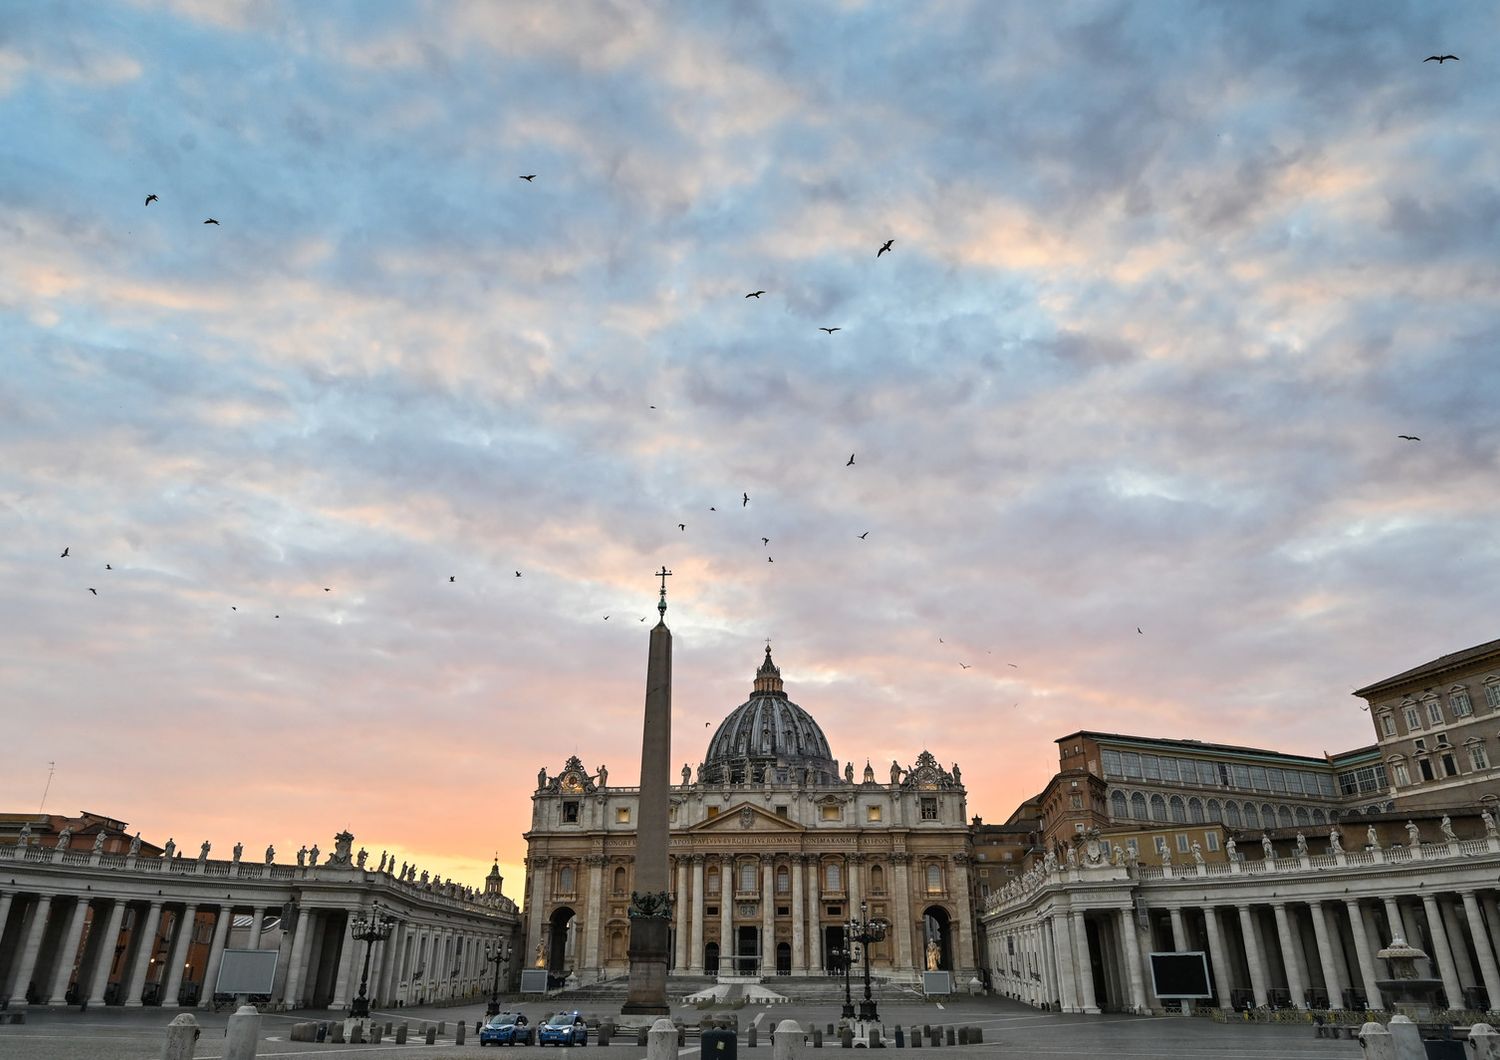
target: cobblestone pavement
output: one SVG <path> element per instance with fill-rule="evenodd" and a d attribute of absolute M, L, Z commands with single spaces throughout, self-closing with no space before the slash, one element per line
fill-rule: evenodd
<path fill-rule="evenodd" d="M 1361 1056 L 1358 1042 L 1314 1039 L 1311 1027 L 1216 1023 L 1207 1018 L 1104 1016 L 1091 1017 L 1042 1013 L 1009 1001 L 991 998 L 956 1001 L 940 1007 L 923 1001 L 880 1003 L 886 1027 L 971 1025 L 983 1028 L 983 1044 L 937 1048 L 952 1060 L 998 1060 L 1003 1057 L 1169 1060 L 1277 1058 L 1283 1060 Z M 167 1025 L 176 1011 L 104 1009 L 81 1014 L 73 1010 L 31 1011 L 25 1026 L 0 1026 L 0 1056 L 7 1060 L 156 1060 L 160 1055 Z M 437 1045 L 339 1045 L 289 1042 L 293 1022 L 330 1018 L 331 1012 L 263 1015 L 259 1056 L 338 1056 L 376 1053 L 391 1060 L 405 1060 L 437 1053 L 450 1058 L 493 1056 L 473 1043 L 473 1023 L 483 1015 L 483 1004 L 470 1007 L 404 1009 L 378 1015 L 396 1021 L 445 1020 L 448 1033 Z M 739 1009 L 741 1054 L 770 1060 L 770 1033 L 783 1018 L 821 1026 L 837 1020 L 838 1007 L 788 1005 Z M 229 1011 L 193 1013 L 203 1028 L 196 1054 L 197 1060 L 219 1060 L 223 1055 L 223 1039 Z M 610 1046 L 612 1060 L 642 1060 L 646 1051 L 630 1038 Z M 540 1047 L 518 1047 L 505 1054 L 508 1060 L 540 1060 Z M 468 1024 L 469 1045 L 453 1046 L 452 1029 L 460 1018 Z M 537 1017 L 557 1007 L 529 1001 L 515 1006 Z M 746 1049 L 746 1030 L 754 1024 L 759 1040 L 756 1050 Z M 685 1060 L 695 1060 L 700 1053 L 693 1039 L 680 1051 Z M 679 1013 L 692 1024 L 704 1013 L 689 1007 Z M 807 1057 L 823 1051 L 807 1048 Z"/>

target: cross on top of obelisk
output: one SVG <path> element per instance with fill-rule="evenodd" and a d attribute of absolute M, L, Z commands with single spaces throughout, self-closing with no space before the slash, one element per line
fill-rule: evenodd
<path fill-rule="evenodd" d="M 661 579 L 660 597 L 658 605 L 658 610 L 663 619 L 667 609 L 666 598 L 665 600 L 666 584 L 665 579 L 673 574 L 663 566 L 661 570 L 655 574 Z"/>

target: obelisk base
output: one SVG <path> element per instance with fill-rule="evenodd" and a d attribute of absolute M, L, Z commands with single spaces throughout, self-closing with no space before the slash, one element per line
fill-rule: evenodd
<path fill-rule="evenodd" d="M 671 1015 L 666 996 L 666 986 L 669 952 L 669 917 L 637 917 L 630 920 L 629 962 L 629 979 L 627 999 L 621 1010 L 622 1015 Z"/>

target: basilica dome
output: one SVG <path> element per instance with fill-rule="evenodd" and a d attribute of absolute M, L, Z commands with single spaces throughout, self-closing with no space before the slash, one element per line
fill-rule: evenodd
<path fill-rule="evenodd" d="M 828 784 L 837 780 L 837 767 L 822 730 L 810 714 L 788 699 L 783 687 L 779 669 L 773 664 L 770 646 L 756 676 L 751 697 L 727 716 L 711 738 L 705 760 L 699 768 L 699 782 L 714 784 L 739 783 L 764 783 L 768 769 L 777 782 L 799 781 L 805 769 L 809 784 Z"/>

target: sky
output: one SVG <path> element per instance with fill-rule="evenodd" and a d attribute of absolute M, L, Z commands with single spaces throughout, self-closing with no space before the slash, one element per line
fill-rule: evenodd
<path fill-rule="evenodd" d="M 792 698 L 819 720 L 839 761 L 912 764 L 923 749 L 963 769 L 970 813 L 1001 821 L 1056 770 L 1055 739 L 1080 727 L 1322 754 L 1374 742 L 1353 688 L 1499 635 L 1500 539 L 1500 143 L 1499 8 L 1487 3 L 1262 4 L 929 2 L 514 3 L 0 2 L 0 705 L 5 727 L 0 809 L 105 812 L 157 842 L 291 852 L 349 827 L 361 845 L 478 886 L 494 856 L 518 898 L 534 778 L 575 754 L 619 785 L 637 782 L 648 630 L 664 565 L 675 644 L 673 759 L 697 767 L 716 724 L 746 697 L 768 638 Z"/>

